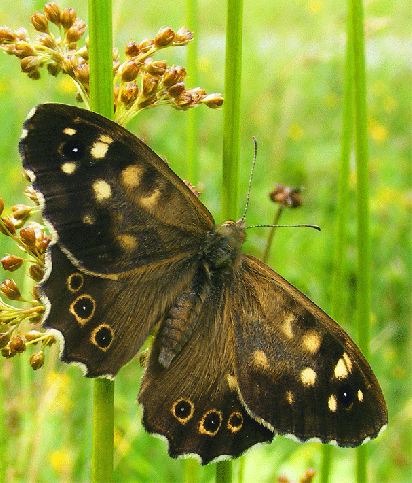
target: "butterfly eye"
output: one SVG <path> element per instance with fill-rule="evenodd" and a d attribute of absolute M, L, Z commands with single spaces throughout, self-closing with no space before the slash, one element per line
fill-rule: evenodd
<path fill-rule="evenodd" d="M 61 153 L 67 158 L 74 160 L 78 160 L 83 158 L 85 153 L 85 145 L 78 140 L 74 139 L 70 139 L 64 143 L 61 147 Z"/>
<path fill-rule="evenodd" d="M 353 403 L 355 398 L 355 393 L 352 387 L 346 384 L 342 386 L 341 386 L 338 391 L 338 398 L 339 402 L 343 404 L 343 406 L 347 409 L 349 409 Z"/>

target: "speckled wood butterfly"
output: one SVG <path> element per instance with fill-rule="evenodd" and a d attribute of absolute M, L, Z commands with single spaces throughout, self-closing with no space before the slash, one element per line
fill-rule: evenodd
<path fill-rule="evenodd" d="M 157 328 L 138 398 L 143 407 L 143 423 L 146 431 L 167 437 L 170 456 L 198 455 L 204 465 L 220 457 L 237 457 L 256 443 L 271 441 L 276 433 L 291 436 L 302 441 L 313 439 L 348 447 L 355 446 L 377 436 L 387 422 L 387 408 L 378 382 L 363 355 L 346 333 L 325 313 L 298 290 L 256 258 L 241 253 L 246 231 L 243 220 L 216 225 L 211 214 L 179 177 L 146 145 L 125 129 L 95 113 L 66 105 L 44 104 L 32 110 L 25 123 L 20 147 L 23 163 L 42 202 L 43 214 L 53 235 L 53 243 L 49 246 L 46 274 L 39 287 L 46 310 L 43 325 L 60 335 L 63 361 L 81 363 L 89 377 L 115 376 L 121 367 L 134 357 L 151 331 Z"/>

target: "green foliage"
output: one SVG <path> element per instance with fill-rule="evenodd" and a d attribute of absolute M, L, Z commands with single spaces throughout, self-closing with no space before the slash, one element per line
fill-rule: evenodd
<path fill-rule="evenodd" d="M 330 309 L 331 286 L 342 127 L 345 16 L 347 5 L 329 0 L 286 2 L 264 0 L 244 6 L 239 218 L 243 212 L 253 152 L 253 134 L 258 138 L 258 155 L 247 218 L 248 225 L 271 222 L 277 207 L 270 204 L 268 194 L 277 182 L 304 187 L 302 208 L 284 211 L 282 223 L 316 223 L 322 227 L 322 233 L 300 229 L 278 229 L 269 264 L 326 310 Z M 411 96 L 407 38 L 409 13 L 403 0 L 365 3 L 367 66 L 367 114 L 370 168 L 371 304 L 372 312 L 370 362 L 382 386 L 389 408 L 389 428 L 378 440 L 369 444 L 369 482 L 409 482 L 411 467 L 411 335 L 410 331 L 412 267 L 411 242 L 411 153 L 410 136 Z M 61 365 L 54 346 L 42 370 L 32 372 L 27 361 L 30 354 L 24 354 L 18 359 L 2 360 L 2 457 L 0 481 L 7 472 L 8 481 L 90 481 L 91 433 L 90 382 L 83 378 L 78 368 Z M 61 76 L 33 81 L 22 74 L 14 57 L 2 56 L 0 80 L 0 193 L 8 206 L 25 201 L 22 193 L 27 183 L 22 176 L 17 146 L 22 124 L 29 109 L 40 102 L 74 102 L 74 93 Z M 138 390 L 141 370 L 134 360 L 116 378 L 115 415 L 115 481 L 183 481 L 184 465 L 167 457 L 165 443 L 145 433 L 140 424 L 141 410 L 134 402 Z M 280 473 L 296 481 L 309 467 L 320 468 L 319 444 L 312 443 L 303 445 L 278 437 L 273 444 L 250 451 L 244 466 L 244 481 L 276 481 Z M 114 3 L 114 44 L 122 48 L 127 41 L 151 37 L 164 25 L 177 29 L 185 24 L 185 0 L 159 3 L 153 1 Z M 200 25 L 195 33 L 199 62 L 198 84 L 209 92 L 224 92 L 224 62 L 225 2 L 199 1 Z M 171 164 L 183 178 L 186 114 L 161 107 L 144 112 L 128 126 Z M 199 181 L 203 188 L 202 200 L 220 222 L 222 112 L 199 107 Z M 356 339 L 356 224 L 353 217 L 356 180 L 351 164 L 348 237 L 350 247 L 346 255 L 344 306 L 342 319 L 337 321 Z M 354 482 L 355 451 L 334 448 L 330 481 Z M 12 28 L 28 24 L 33 5 L 18 0 L 11 6 L 0 5 L 0 21 Z M 262 257 L 268 233 L 265 227 L 248 231 L 247 252 Z M 186 66 L 184 48 L 163 53 L 168 62 Z M 215 478 L 214 466 L 199 469 L 197 482 L 210 482 Z M 85 3 L 78 0 L 60 6 L 76 8 L 81 18 L 87 18 Z M 0 237 L 0 253 L 13 252 L 14 246 Z M 239 463 L 234 462 L 233 469 L 235 482 Z"/>

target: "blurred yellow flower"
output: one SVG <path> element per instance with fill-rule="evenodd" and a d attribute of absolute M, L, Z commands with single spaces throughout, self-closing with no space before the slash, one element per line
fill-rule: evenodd
<path fill-rule="evenodd" d="M 308 2 L 307 9 L 312 13 L 316 13 L 320 11 L 323 7 L 323 2 L 319 0 L 312 0 Z"/>
<path fill-rule="evenodd" d="M 398 105 L 397 101 L 391 96 L 389 95 L 385 97 L 383 101 L 383 106 L 384 110 L 388 113 L 392 113 L 397 107 Z"/>
<path fill-rule="evenodd" d="M 300 125 L 296 124 L 292 124 L 289 129 L 289 137 L 295 141 L 299 140 L 303 137 L 304 133 L 304 132 Z"/>
<path fill-rule="evenodd" d="M 58 91 L 62 94 L 72 94 L 76 92 L 76 87 L 73 81 L 70 77 L 66 76 L 61 76 L 57 85 L 57 87 Z"/>
<path fill-rule="evenodd" d="M 51 453 L 49 457 L 51 466 L 56 472 L 60 474 L 65 473 L 65 474 L 70 473 L 72 466 L 73 462 L 71 454 L 66 450 L 58 450 Z"/>
<path fill-rule="evenodd" d="M 371 136 L 373 140 L 379 143 L 385 142 L 386 141 L 388 136 L 388 132 L 387 128 L 375 120 L 370 120 L 369 123 L 368 129 Z"/>

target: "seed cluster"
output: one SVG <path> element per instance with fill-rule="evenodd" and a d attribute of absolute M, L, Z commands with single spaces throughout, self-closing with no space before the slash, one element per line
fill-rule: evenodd
<path fill-rule="evenodd" d="M 222 96 L 216 93 L 208 95 L 204 89 L 198 88 L 187 89 L 185 85 L 186 70 L 180 66 L 168 66 L 166 61 L 155 61 L 152 56 L 159 50 L 170 47 L 187 45 L 193 39 L 192 32 L 182 27 L 176 32 L 168 27 L 160 29 L 153 39 L 145 39 L 139 43 L 132 41 L 128 42 L 125 49 L 124 61 L 120 62 L 117 48 L 113 48 L 113 78 L 115 121 L 125 126 L 141 109 L 167 104 L 177 109 L 188 109 L 203 104 L 212 108 L 220 107 L 223 102 Z M 56 3 L 50 2 L 45 5 L 43 13 L 35 12 L 31 18 L 31 24 L 38 33 L 32 41 L 27 30 L 21 27 L 13 31 L 5 26 L 0 27 L 0 49 L 20 59 L 21 70 L 33 79 L 40 79 L 40 68 L 46 68 L 49 74 L 56 76 L 61 73 L 69 75 L 77 87 L 79 100 L 89 106 L 89 61 L 88 40 L 79 45 L 86 30 L 86 23 L 76 15 L 76 11 L 71 7 L 61 10 Z M 54 35 L 50 29 L 54 25 L 58 30 L 58 35 Z"/>
<path fill-rule="evenodd" d="M 15 281 L 10 278 L 5 278 L 0 285 L 0 350 L 3 357 L 9 358 L 25 351 L 27 346 L 41 344 L 42 348 L 30 356 L 29 363 L 34 370 L 42 367 L 44 360 L 44 348 L 53 344 L 55 340 L 53 336 L 43 333 L 39 329 L 44 308 L 35 285 L 30 299 L 23 298 L 22 293 Z M 44 259 L 47 248 L 51 240 L 45 233 L 42 225 L 29 220 L 32 214 L 36 211 L 36 207 L 19 204 L 12 207 L 10 216 L 0 218 L 0 236 L 7 236 L 16 242 L 20 250 L 25 254 L 25 258 L 10 254 L 4 256 L 0 261 L 3 269 L 8 272 L 13 272 L 25 265 L 29 264 L 28 272 L 30 277 L 37 283 L 42 279 L 44 274 Z M 30 199 L 38 201 L 34 191 L 31 187 L 26 190 L 27 195 Z M 23 303 L 24 307 L 15 307 L 4 301 L 6 299 Z M 0 197 L 0 216 L 4 210 L 4 202 Z"/>

